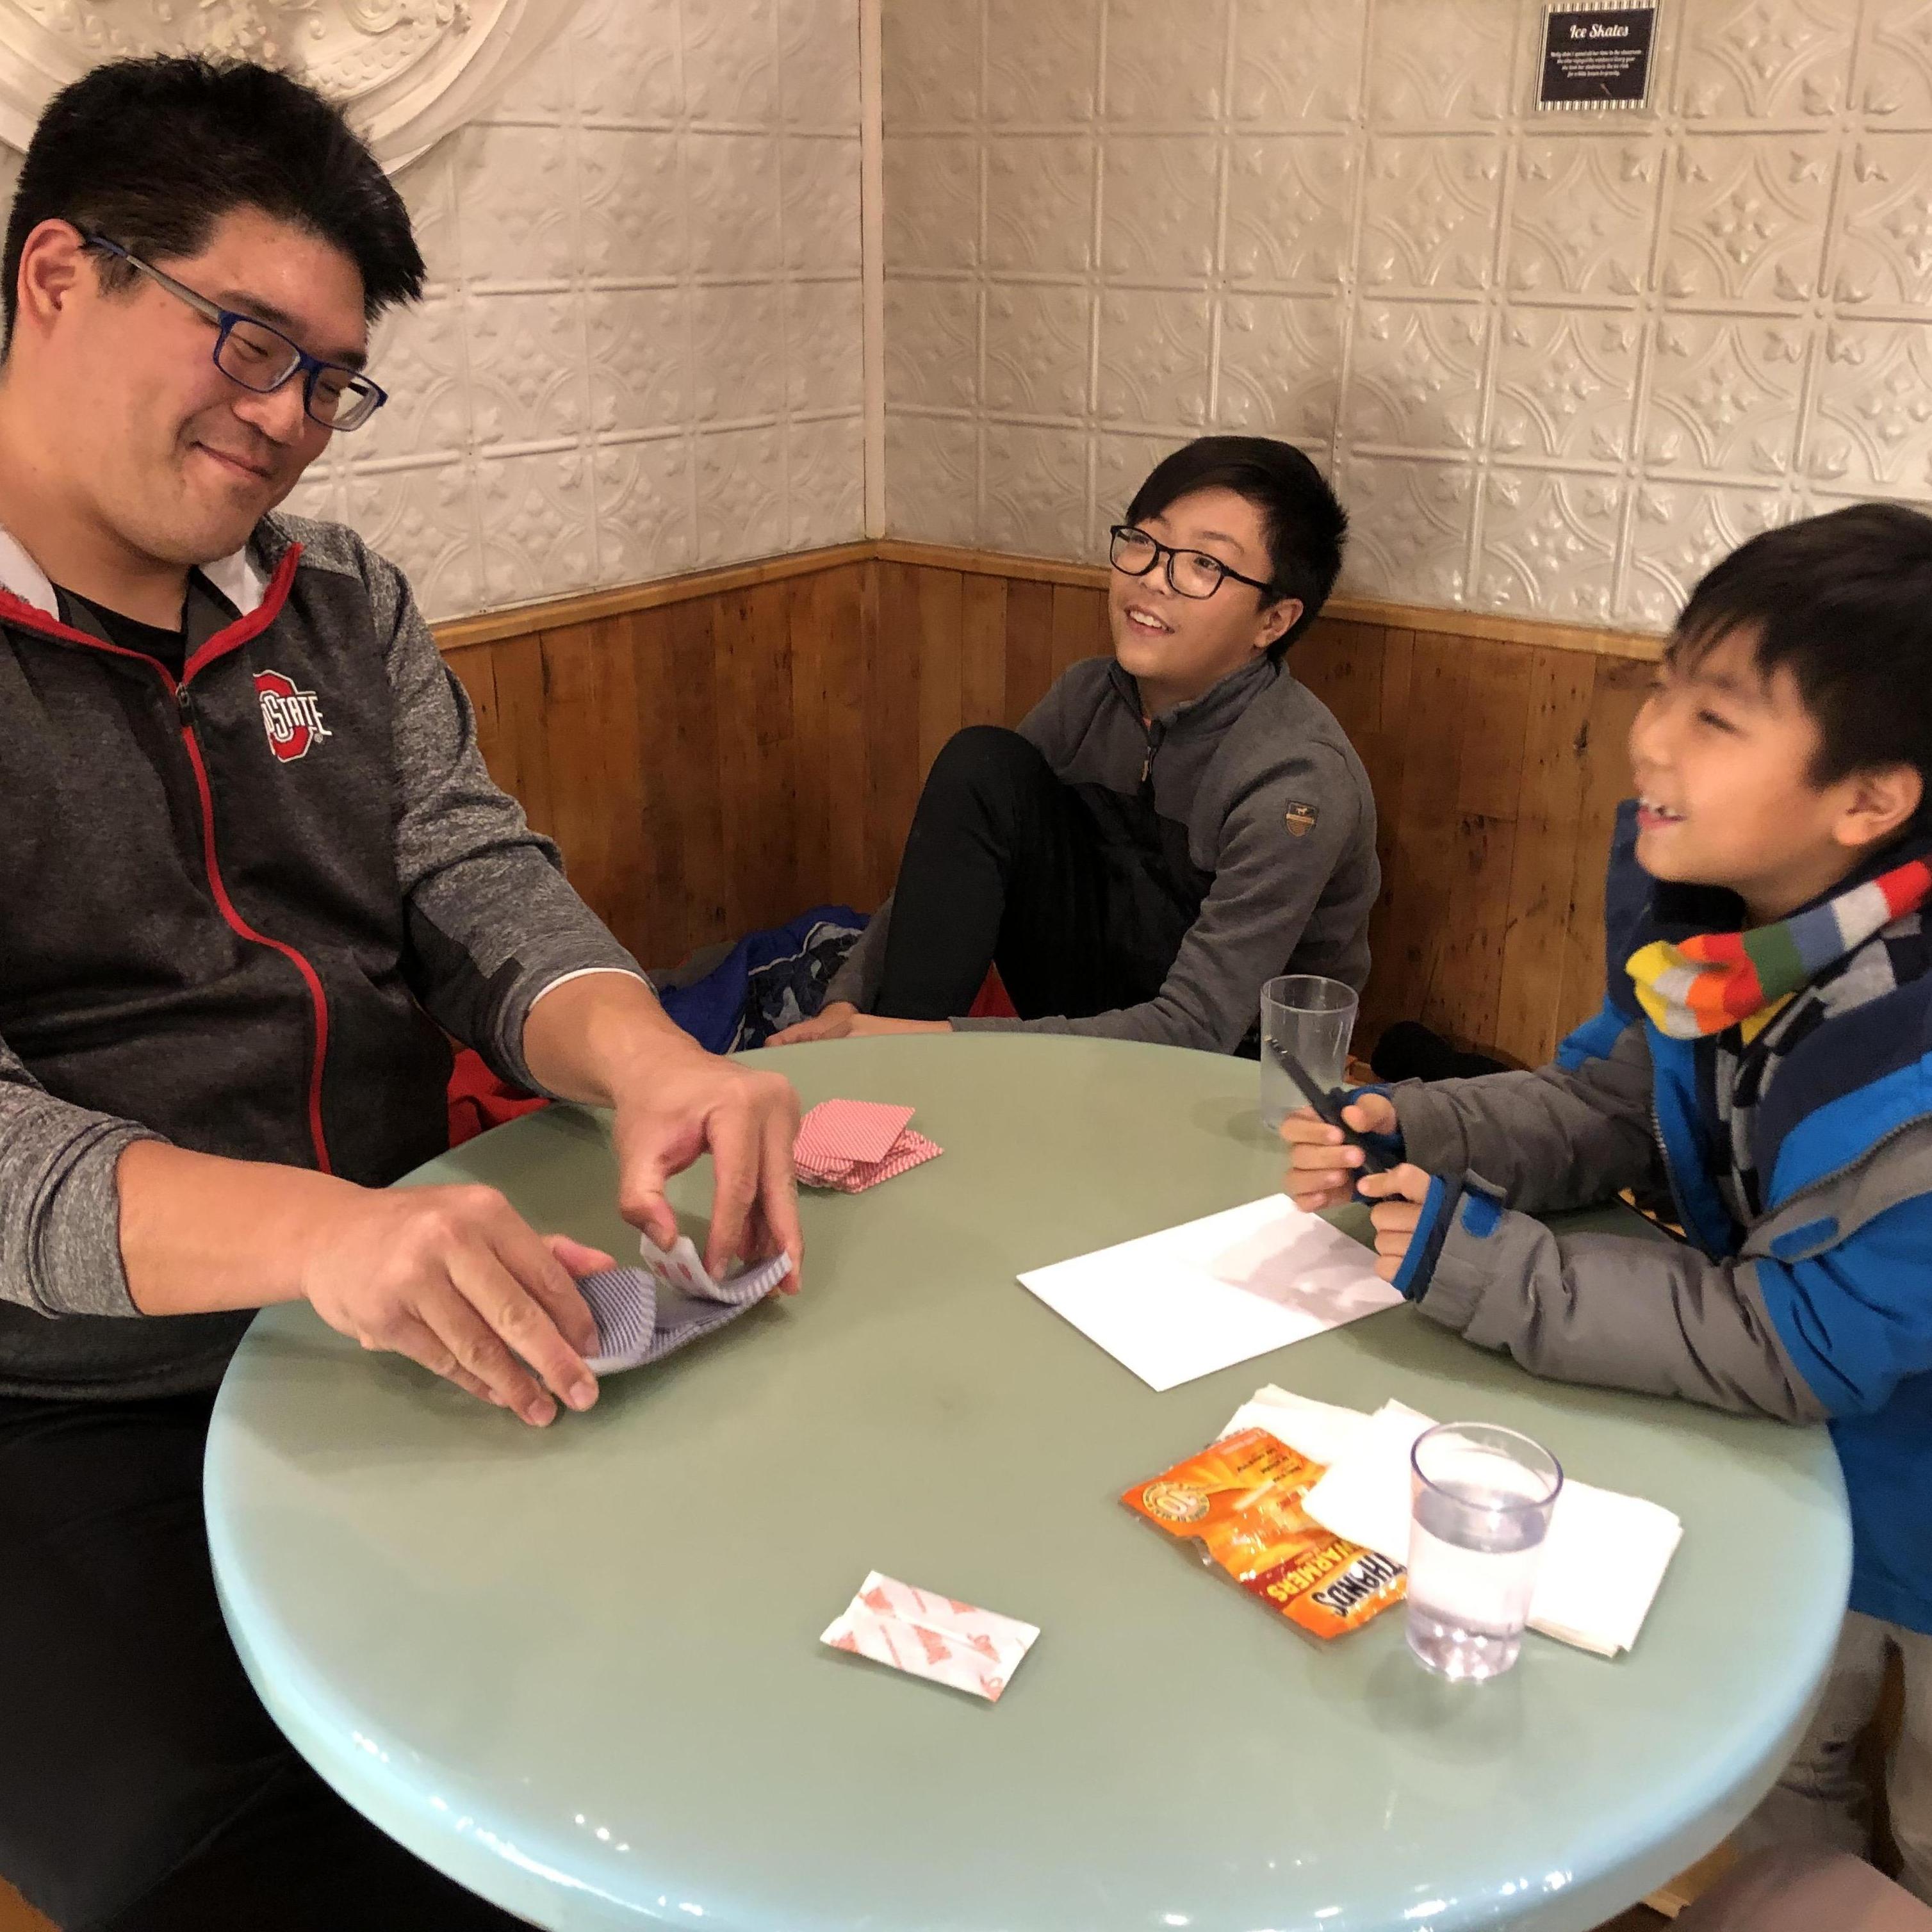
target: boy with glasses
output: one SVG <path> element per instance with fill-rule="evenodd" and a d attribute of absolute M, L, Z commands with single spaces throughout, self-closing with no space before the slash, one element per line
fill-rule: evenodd
<path fill-rule="evenodd" d="M 1015 731 L 981 724 L 957 734 L 929 772 L 905 848 L 898 885 L 831 986 L 821 1014 L 777 1036 L 773 1044 L 875 1033 L 988 1028 L 1090 1034 L 1234 1052 L 1256 1029 L 1261 986 L 1284 971 L 1324 974 L 1359 988 L 1368 973 L 1368 918 L 1379 886 L 1373 797 L 1362 764 L 1331 713 L 1288 672 L 1285 653 L 1321 610 L 1339 570 L 1346 516 L 1312 463 L 1292 446 L 1261 438 L 1210 436 L 1187 445 L 1156 466 L 1112 533 L 1109 616 L 1114 652 L 1067 670 Z M 997 966 L 1018 1018 L 968 1018 L 991 966 Z"/>
<path fill-rule="evenodd" d="M 788 1083 L 707 1056 L 665 1019 L 633 962 L 562 881 L 554 852 L 484 772 L 469 709 L 397 572 L 346 530 L 274 514 L 331 435 L 364 424 L 385 398 L 365 370 L 370 320 L 421 292 L 424 271 L 402 201 L 335 108 L 266 69 L 164 59 L 99 68 L 51 104 L 26 154 L 3 257 L 8 354 L 0 371 L 0 1873 L 69 1932 L 436 1932 L 511 1923 L 383 1838 L 310 1773 L 268 1719 L 223 1632 L 201 1521 L 200 1466 L 214 1390 L 254 1308 L 297 1298 L 367 1347 L 394 1349 L 532 1425 L 595 1402 L 596 1329 L 574 1278 L 608 1258 L 529 1227 L 490 1190 L 384 1186 L 446 1145 L 447 1034 L 474 1046 L 505 1076 L 559 1096 L 614 1106 L 623 1211 L 662 1240 L 676 1238 L 664 1184 L 708 1147 L 717 1163 L 710 1262 L 799 1246 L 789 1154 L 798 1111 Z"/>

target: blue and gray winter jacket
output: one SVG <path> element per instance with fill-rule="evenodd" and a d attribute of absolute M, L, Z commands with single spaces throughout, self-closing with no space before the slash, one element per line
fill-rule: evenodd
<path fill-rule="evenodd" d="M 1627 974 L 1616 970 L 1603 1011 L 1569 1037 L 1549 1067 L 1393 1090 L 1406 1156 L 1437 1177 L 1396 1285 L 1423 1312 L 1478 1345 L 1507 1350 L 1534 1373 L 1666 1394 L 1798 1422 L 1829 1420 L 1851 1503 L 1855 1545 L 1852 1608 L 1932 1634 L 1932 973 L 1912 979 L 1821 1024 L 1790 1049 L 1751 1120 L 1751 1155 L 1764 1205 L 1748 1225 L 1734 1217 L 1718 1184 L 1730 1155 L 1720 1119 L 1716 1042 L 1667 1039 L 1642 1016 Z M 1530 1217 L 1667 1186 L 1688 1240 L 1673 1246 L 1598 1234 L 1558 1236 Z M 1621 913 L 1653 898 L 1625 848 L 1616 860 L 1608 894 L 1615 957 Z M 1912 855 L 1893 847 L 1880 868 Z"/>

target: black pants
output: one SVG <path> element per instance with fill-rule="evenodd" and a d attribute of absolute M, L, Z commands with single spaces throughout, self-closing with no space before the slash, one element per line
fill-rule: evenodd
<path fill-rule="evenodd" d="M 212 1399 L 206 1396 L 124 1403 L 0 1400 L 0 1874 L 67 1932 L 503 1932 L 520 1923 L 433 1871 L 362 1818 L 299 1760 L 255 1696 L 225 1633 L 213 1585 L 202 1512 L 201 1470 Z"/>
<path fill-rule="evenodd" d="M 877 1012 L 888 1017 L 933 1020 L 965 1015 L 993 964 L 1021 1017 L 1091 1016 L 1153 998 L 1160 988 L 1210 881 L 1186 860 L 1184 827 L 1160 824 L 1148 796 L 1133 800 L 1099 788 L 1066 785 L 1032 742 L 1000 727 L 970 726 L 943 747 L 928 777 L 908 839 L 896 892 Z"/>

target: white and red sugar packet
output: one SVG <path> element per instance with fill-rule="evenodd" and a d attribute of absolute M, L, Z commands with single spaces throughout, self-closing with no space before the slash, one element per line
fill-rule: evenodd
<path fill-rule="evenodd" d="M 794 1143 L 794 1159 L 798 1179 L 804 1184 L 856 1192 L 892 1178 L 937 1156 L 943 1150 L 934 1143 L 910 1128 L 914 1108 L 848 1100 L 820 1102 L 804 1116 Z"/>
<path fill-rule="evenodd" d="M 848 1607 L 821 1635 L 821 1642 L 996 1702 L 1039 1634 L 1038 1628 L 936 1593 L 921 1590 L 873 1570 Z"/>

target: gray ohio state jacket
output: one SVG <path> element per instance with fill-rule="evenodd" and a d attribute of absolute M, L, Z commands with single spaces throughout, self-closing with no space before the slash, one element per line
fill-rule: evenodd
<path fill-rule="evenodd" d="M 1142 812 L 1160 844 L 1184 853 L 1200 890 L 1198 908 L 1154 998 L 1092 1016 L 953 1019 L 956 1028 L 1084 1034 L 1233 1053 L 1258 1026 L 1259 988 L 1269 977 L 1289 972 L 1333 976 L 1359 990 L 1369 974 L 1368 920 L 1380 886 L 1375 802 L 1366 769 L 1328 707 L 1282 667 L 1261 658 L 1225 677 L 1198 698 L 1144 722 L 1136 680 L 1111 656 L 1073 664 L 1018 725 L 1063 783 L 1079 793 L 1101 794 L 1111 813 Z M 871 1011 L 882 983 L 892 901 L 888 898 L 827 989 L 826 998 Z"/>
<path fill-rule="evenodd" d="M 20 544 L 0 532 L 0 1394 L 129 1396 L 212 1387 L 248 1323 L 247 1314 L 137 1318 L 120 1254 L 116 1162 L 130 1142 L 154 1137 L 197 1151 L 316 1169 L 382 1185 L 446 1147 L 447 1029 L 512 1080 L 532 1084 L 520 1043 L 533 1000 L 567 973 L 638 968 L 563 880 L 557 854 L 484 771 L 469 706 L 397 571 L 345 530 L 276 514 L 260 525 L 247 549 L 202 573 L 220 596 L 191 596 L 183 676 L 59 618 L 57 594 Z"/>

